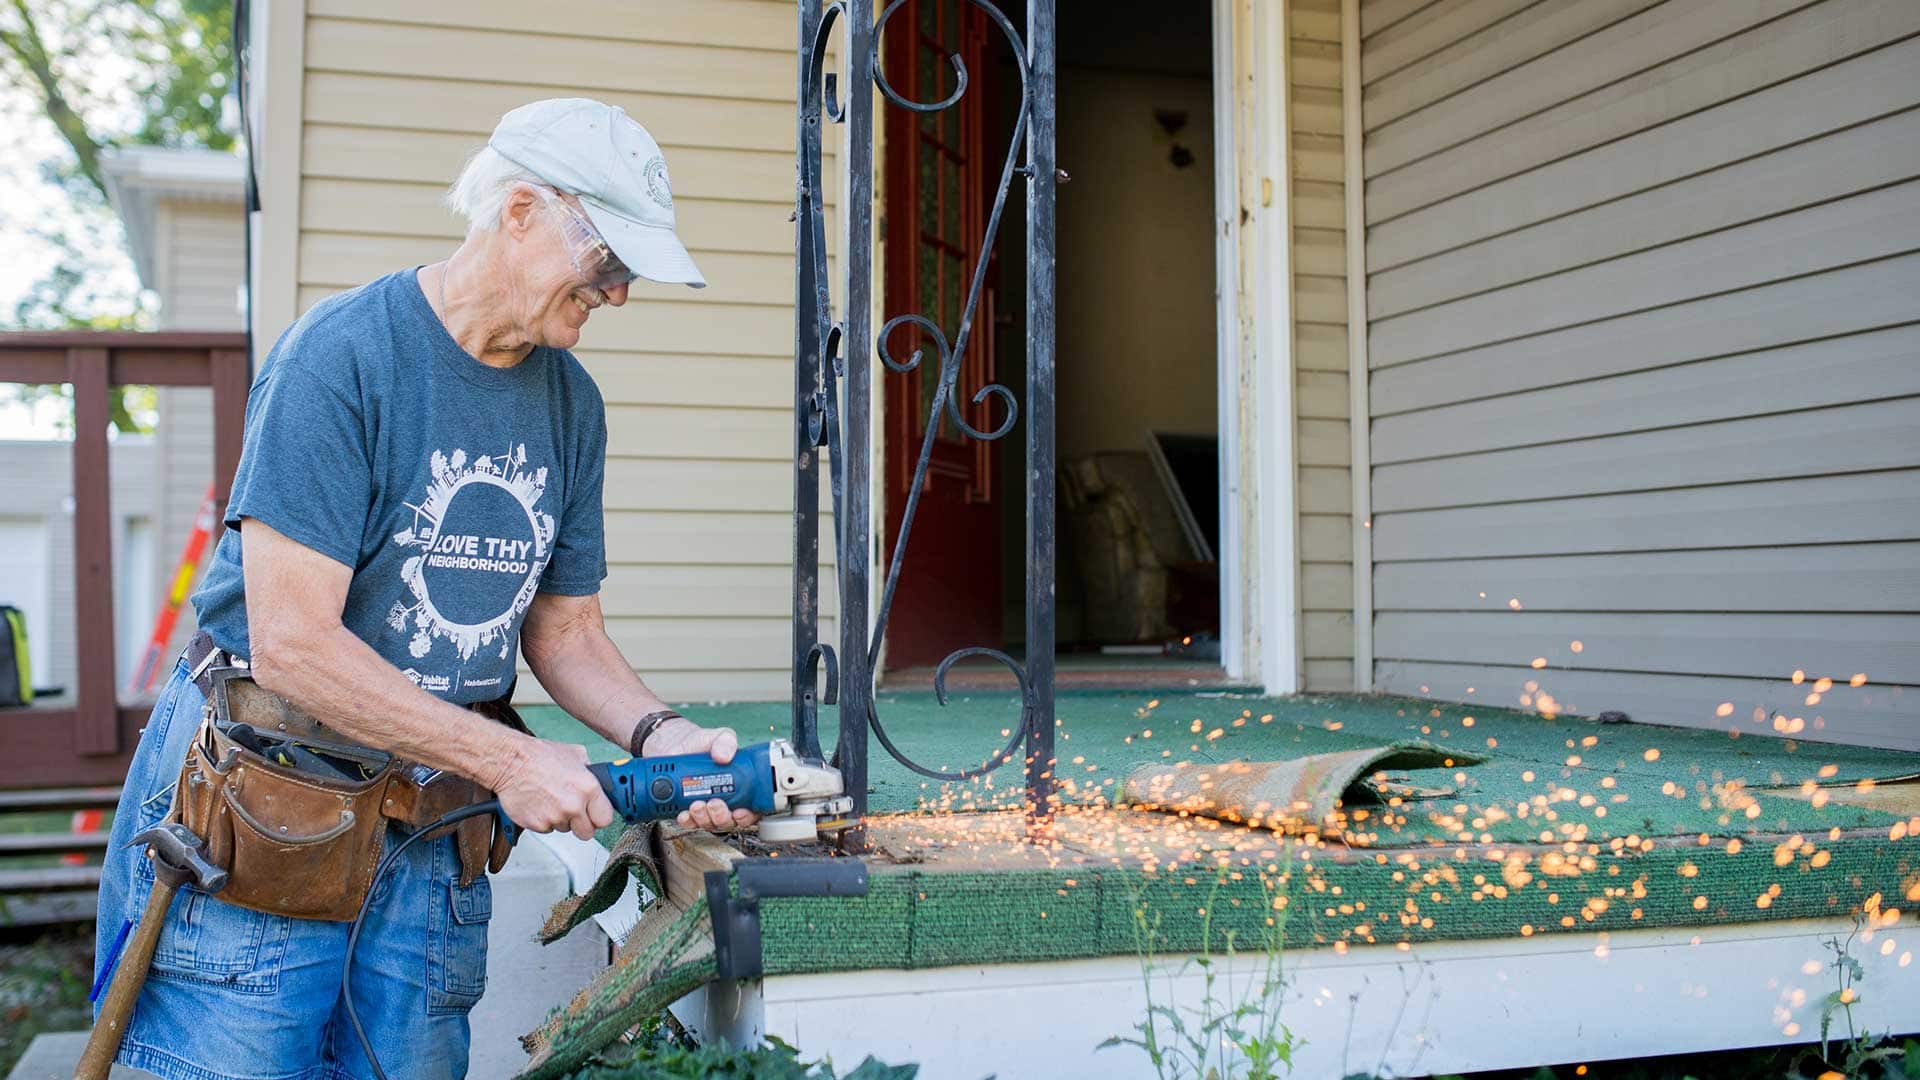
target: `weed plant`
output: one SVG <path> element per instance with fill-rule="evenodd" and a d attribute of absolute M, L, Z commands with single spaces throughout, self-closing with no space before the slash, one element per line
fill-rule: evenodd
<path fill-rule="evenodd" d="M 1285 983 L 1282 968 L 1286 911 L 1284 887 L 1288 876 L 1280 864 L 1271 864 L 1259 872 L 1267 913 L 1249 952 L 1241 952 L 1234 929 L 1220 931 L 1221 953 L 1215 954 L 1213 920 L 1221 887 L 1229 880 L 1225 870 L 1216 875 L 1202 909 L 1202 952 L 1169 967 L 1155 959 L 1163 940 L 1164 913 L 1153 909 L 1140 886 L 1134 886 L 1132 908 L 1135 937 L 1147 1007 L 1132 1036 L 1113 1036 L 1099 1044 L 1098 1050 L 1131 1045 L 1146 1054 L 1160 1080 L 1274 1080 L 1292 1072 L 1293 1056 L 1303 1043 L 1281 1022 L 1280 1011 Z M 1182 1000 L 1181 982 L 1196 972 L 1199 977 L 1199 1000 Z"/>

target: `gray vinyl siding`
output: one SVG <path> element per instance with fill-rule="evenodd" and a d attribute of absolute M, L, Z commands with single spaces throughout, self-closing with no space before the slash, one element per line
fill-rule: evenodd
<path fill-rule="evenodd" d="M 1382 690 L 1588 714 L 1617 708 L 1642 721 L 1920 748 L 1920 37 L 1920 4 L 1905 0 L 1369 0 L 1362 8 L 1376 680 Z"/>
<path fill-rule="evenodd" d="M 1295 422 L 1298 486 L 1302 688 L 1309 691 L 1352 691 L 1354 657 L 1351 461 L 1346 310 L 1340 0 L 1288 0 L 1290 181 L 1292 235 Z"/>

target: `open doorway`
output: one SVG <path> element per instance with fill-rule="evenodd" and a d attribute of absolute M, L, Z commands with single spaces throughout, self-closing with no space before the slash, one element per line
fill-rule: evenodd
<path fill-rule="evenodd" d="M 1058 685 L 1152 687 L 1219 683 L 1220 575 L 1212 47 L 1210 7 L 1131 0 L 1058 0 L 1058 161 L 1071 178 L 1058 189 L 1057 275 Z M 1021 88 L 1006 39 L 978 7 L 964 0 L 912 0 L 887 28 L 883 64 L 890 83 L 919 101 L 940 100 L 954 86 L 948 52 L 958 52 L 969 73 L 969 90 L 956 107 L 937 113 L 885 109 L 884 315 L 927 314 L 951 337 L 960 323 L 1006 155 Z M 939 419 L 886 638 L 887 686 L 923 687 L 940 658 L 968 645 L 1002 648 L 1018 657 L 1024 647 L 1024 423 L 999 442 L 967 439 L 949 416 Z M 1001 401 L 971 401 L 980 387 L 997 382 L 1025 399 L 1025 189 L 1015 181 L 990 251 L 957 386 L 960 416 L 975 429 L 995 430 L 1006 417 Z M 924 330 L 901 324 L 886 342 L 896 362 L 924 348 L 920 372 L 886 375 L 884 558 L 892 553 L 929 422 L 938 357 Z M 990 684 L 1005 678 L 999 665 L 961 667 L 948 685 Z M 1024 28 L 1024 3 L 1014 0 L 1002 9 Z"/>

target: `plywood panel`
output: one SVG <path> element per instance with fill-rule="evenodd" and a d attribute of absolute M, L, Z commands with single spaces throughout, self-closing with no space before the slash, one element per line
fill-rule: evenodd
<path fill-rule="evenodd" d="M 1378 204 L 1370 207 L 1370 220 L 1382 220 L 1543 164 L 1607 140 L 1620 138 L 1853 56 L 1920 30 L 1920 9 L 1904 0 L 1829 0 L 1661 65 L 1540 112 L 1541 98 L 1507 96 L 1530 92 L 1493 79 L 1483 87 L 1495 88 L 1495 97 L 1479 101 L 1477 94 L 1460 94 L 1438 109 L 1455 110 L 1470 98 L 1475 112 L 1456 126 L 1423 114 L 1420 123 L 1404 123 L 1405 135 L 1369 143 L 1368 172 Z M 1683 5 L 1702 32 L 1716 37 L 1725 30 L 1710 4 Z M 1487 109 L 1512 109 L 1518 103 L 1524 116 L 1483 141 L 1473 136 L 1489 130 Z M 1411 162 L 1422 154 L 1431 154 L 1416 173 L 1389 176 L 1382 172 Z M 1645 42 L 1663 50 L 1677 38 L 1664 27 L 1650 34 Z M 1755 0 L 1786 8 L 1808 0 Z M 1555 62 L 1555 77 L 1581 65 Z M 1642 19 L 1671 10 L 1665 5 L 1643 14 Z M 1590 48 L 1582 56 L 1603 55 Z"/>
<path fill-rule="evenodd" d="M 1417 661 L 1528 666 L 1538 657 L 1547 661 L 1538 677 L 1544 686 L 1560 670 L 1602 670 L 1708 676 L 1785 677 L 1795 670 L 1824 673 L 1867 672 L 1885 682 L 1920 683 L 1920 615 L 1863 613 L 1831 614 L 1776 614 L 1760 620 L 1723 614 L 1663 613 L 1657 620 L 1640 614 L 1524 611 L 1489 613 L 1380 612 L 1375 621 L 1378 656 Z M 1570 650 L 1575 640 L 1583 642 L 1580 652 Z"/>
<path fill-rule="evenodd" d="M 1920 181 L 1911 181 L 1773 218 L 1371 323 L 1370 363 L 1390 365 L 1674 303 L 1920 249 L 1920 215 L 1913 211 L 1920 197 Z"/>
<path fill-rule="evenodd" d="M 1805 613 L 1862 611 L 1892 613 L 1920 611 L 1920 542 L 1904 542 L 1686 551 L 1648 551 L 1601 555 L 1381 563 L 1375 572 L 1375 602 L 1380 609 L 1415 611 L 1504 611 L 1514 599 L 1531 611 L 1702 612 Z"/>
<path fill-rule="evenodd" d="M 1908 39 L 1624 138 L 1595 145 L 1572 155 L 1373 226 L 1368 235 L 1369 266 L 1382 269 L 1680 179 L 1913 106 L 1913 95 L 1905 74 L 1920 65 L 1920 40 Z"/>
<path fill-rule="evenodd" d="M 1755 416 L 1800 409 L 1920 394 L 1920 326 L 1910 325 L 1790 346 L 1375 418 L 1370 430 L 1375 465 Z"/>
<path fill-rule="evenodd" d="M 1920 751 L 1920 729 L 1912 721 L 1920 702 L 1920 688 L 1869 683 L 1858 690 L 1842 685 L 1815 706 L 1804 704 L 1808 688 L 1783 678 L 1751 679 L 1643 674 L 1627 680 L 1609 672 L 1556 671 L 1546 675 L 1523 666 L 1432 664 L 1384 660 L 1378 666 L 1379 690 L 1512 707 L 1536 696 L 1526 684 L 1546 689 L 1566 712 L 1590 716 L 1606 710 L 1625 711 L 1637 725 L 1609 730 L 1640 748 L 1657 741 L 1657 734 L 1638 725 L 1664 725 L 1776 737 L 1773 717 L 1798 718 L 1803 724 L 1794 737 L 1804 742 L 1826 741 Z M 1811 745 L 1801 748 L 1810 762 L 1818 762 L 1819 750 Z M 1728 716 L 1718 715 L 1728 705 Z"/>
<path fill-rule="evenodd" d="M 1376 561 L 1690 549 L 1908 540 L 1920 538 L 1920 471 L 1909 470 L 1701 488 L 1552 500 L 1444 510 L 1377 514 L 1372 524 Z"/>
<path fill-rule="evenodd" d="M 1913 321 L 1912 297 L 1920 290 L 1920 255 L 1908 255 L 1575 326 L 1374 372 L 1370 386 L 1376 414 L 1388 414 L 1802 342 Z"/>
<path fill-rule="evenodd" d="M 1373 275 L 1369 279 L 1369 317 L 1384 318 L 1739 225 L 1920 176 L 1920 108 L 1912 110 L 1647 191 Z M 1658 143 L 1647 152 L 1660 154 Z"/>

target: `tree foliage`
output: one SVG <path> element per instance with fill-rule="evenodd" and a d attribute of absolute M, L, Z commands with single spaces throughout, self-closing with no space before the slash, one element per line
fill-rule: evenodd
<path fill-rule="evenodd" d="M 0 0 L 0 92 L 25 96 L 59 134 L 70 154 L 40 163 L 42 177 L 63 190 L 74 212 L 58 222 L 32 224 L 27 230 L 57 252 L 55 265 L 30 287 L 0 324 L 32 329 L 140 329 L 151 325 L 151 313 L 139 297 L 109 296 L 100 283 L 98 252 L 119 241 L 102 170 L 102 153 L 116 146 L 154 146 L 232 150 L 236 141 L 238 117 L 232 93 L 234 65 L 230 0 Z M 143 410 L 126 399 L 127 388 L 116 388 L 112 412 L 116 428 L 140 431 Z M 21 401 L 59 391 L 49 388 L 26 388 L 15 394 Z"/>

